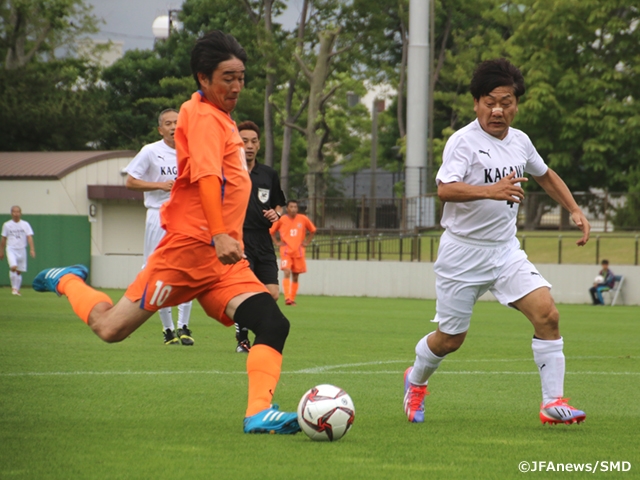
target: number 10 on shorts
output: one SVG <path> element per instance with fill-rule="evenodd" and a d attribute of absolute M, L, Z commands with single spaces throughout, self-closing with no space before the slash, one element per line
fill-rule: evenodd
<path fill-rule="evenodd" d="M 150 301 L 149 300 L 149 305 L 155 305 L 160 306 L 166 301 L 170 294 L 172 289 L 171 285 L 163 285 L 162 281 L 158 280 L 155 285 L 156 287 L 154 291 L 153 295 Z"/>

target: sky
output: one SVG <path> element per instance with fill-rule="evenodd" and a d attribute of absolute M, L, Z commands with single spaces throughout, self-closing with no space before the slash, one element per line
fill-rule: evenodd
<path fill-rule="evenodd" d="M 124 42 L 124 50 L 137 49 L 149 49 L 153 47 L 154 37 L 152 31 L 152 25 L 155 18 L 162 15 L 167 15 L 170 9 L 179 9 L 183 2 L 179 0 L 86 0 L 86 3 L 93 6 L 93 12 L 96 17 L 103 19 L 105 23 L 100 26 L 101 32 L 92 36 L 97 39 L 101 39 Z M 301 10 L 302 0 L 285 0 L 289 5 L 284 15 L 277 20 L 288 28 L 294 27 Z"/>

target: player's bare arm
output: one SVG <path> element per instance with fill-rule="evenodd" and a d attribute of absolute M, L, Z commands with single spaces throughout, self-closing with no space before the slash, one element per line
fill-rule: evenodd
<path fill-rule="evenodd" d="M 305 247 L 307 247 L 312 241 L 315 235 L 315 232 L 309 232 L 309 234 L 307 238 L 303 241 L 302 245 Z"/>
<path fill-rule="evenodd" d="M 27 236 L 27 240 L 30 248 L 30 254 L 32 258 L 35 258 L 36 257 L 35 248 L 32 236 Z"/>
<path fill-rule="evenodd" d="M 578 228 L 582 231 L 583 235 L 576 243 L 579 246 L 583 246 L 588 242 L 590 234 L 590 225 L 586 217 L 576 202 L 568 187 L 556 172 L 549 168 L 543 176 L 538 177 L 534 176 L 534 180 L 541 186 L 550 197 L 558 203 L 570 213 L 572 219 Z"/>
<path fill-rule="evenodd" d="M 283 244 L 276 236 L 276 233 L 272 234 L 271 233 L 272 240 L 275 245 L 279 247 L 284 245 Z"/>
<path fill-rule="evenodd" d="M 524 191 L 518 183 L 529 181 L 526 177 L 516 177 L 516 172 L 514 171 L 494 184 L 483 186 L 470 185 L 463 182 L 440 183 L 438 186 L 438 195 L 441 200 L 447 202 L 465 202 L 485 199 L 504 200 L 515 203 L 520 203 L 524 198 Z"/>
<path fill-rule="evenodd" d="M 174 180 L 170 180 L 165 182 L 150 182 L 137 179 L 132 176 L 129 173 L 125 184 L 126 188 L 131 190 L 144 192 L 157 190 L 161 190 L 167 192 L 171 191 L 172 187 L 175 182 Z"/>

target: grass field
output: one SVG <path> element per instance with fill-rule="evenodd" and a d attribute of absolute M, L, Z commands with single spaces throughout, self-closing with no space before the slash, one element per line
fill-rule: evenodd
<path fill-rule="evenodd" d="M 518 472 L 520 462 L 592 463 L 607 461 L 630 462 L 630 472 L 596 472 L 606 478 L 640 478 L 640 401 L 640 310 L 636 307 L 595 308 L 587 305 L 560 305 L 567 363 L 566 394 L 574 405 L 588 412 L 584 425 L 541 426 L 539 419 L 540 381 L 531 355 L 531 328 L 520 314 L 493 303 L 478 303 L 465 345 L 446 360 L 431 380 L 425 424 L 408 424 L 402 411 L 402 373 L 412 361 L 415 342 L 432 328 L 434 301 L 362 298 L 300 297 L 298 307 L 282 307 L 293 325 L 286 348 L 281 380 L 274 399 L 285 410 L 294 410 L 301 395 L 314 384 L 336 383 L 350 394 L 357 408 L 354 426 L 345 438 L 335 443 L 314 443 L 305 436 L 246 435 L 241 432 L 246 396 L 245 356 L 234 352 L 234 332 L 205 317 L 201 308 L 194 305 L 192 324 L 195 347 L 169 347 L 162 345 L 160 320 L 155 316 L 121 344 L 104 344 L 73 314 L 65 299 L 25 289 L 19 299 L 6 288 L 0 289 L 0 324 L 4 339 L 0 354 L 0 479 L 455 479 L 584 478 L 584 472 Z M 122 291 L 107 291 L 116 299 Z"/>

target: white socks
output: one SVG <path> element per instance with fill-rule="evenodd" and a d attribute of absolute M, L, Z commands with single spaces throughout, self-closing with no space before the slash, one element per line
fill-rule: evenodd
<path fill-rule="evenodd" d="M 432 331 L 431 333 L 420 340 L 417 344 L 415 349 L 416 357 L 413 368 L 408 377 L 410 383 L 417 385 L 426 385 L 430 377 L 437 369 L 441 362 L 445 357 L 436 356 L 429 348 L 427 342 L 427 337 L 433 333 Z"/>
<path fill-rule="evenodd" d="M 543 405 L 562 397 L 564 392 L 565 358 L 563 352 L 563 339 L 553 340 L 542 340 L 535 338 L 532 341 L 532 348 L 535 362 L 539 370 L 541 380 Z"/>
<path fill-rule="evenodd" d="M 163 326 L 163 331 L 169 330 L 174 331 L 175 329 L 172 318 L 171 311 L 171 307 L 165 307 L 167 308 L 162 308 L 158 310 L 159 315 Z"/>
<path fill-rule="evenodd" d="M 11 287 L 12 285 L 12 289 L 20 290 L 22 281 L 22 275 L 17 273 L 18 272 L 11 271 L 9 272 Z"/>
<path fill-rule="evenodd" d="M 188 327 L 189 320 L 192 307 L 192 301 L 178 305 L 178 328 Z"/>

